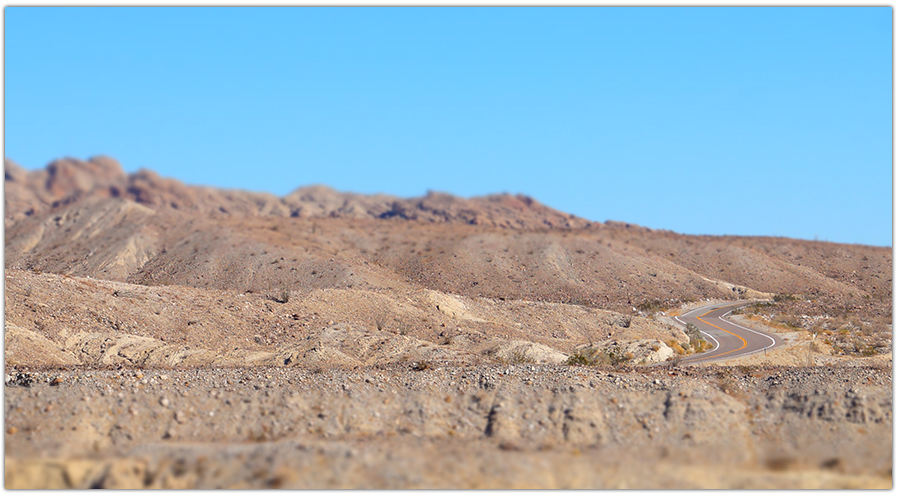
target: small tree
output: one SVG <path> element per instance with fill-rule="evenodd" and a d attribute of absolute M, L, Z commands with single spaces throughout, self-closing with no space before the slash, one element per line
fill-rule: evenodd
<path fill-rule="evenodd" d="M 700 352 L 705 342 L 699 329 L 695 325 L 688 323 L 685 329 L 685 333 L 688 335 L 690 344 L 693 348 L 695 352 Z"/>

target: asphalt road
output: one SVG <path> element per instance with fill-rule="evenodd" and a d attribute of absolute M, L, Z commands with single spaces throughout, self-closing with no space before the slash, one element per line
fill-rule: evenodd
<path fill-rule="evenodd" d="M 751 354 L 780 346 L 784 343 L 780 338 L 774 335 L 761 333 L 738 325 L 722 318 L 733 310 L 751 302 L 742 301 L 729 304 L 719 304 L 701 307 L 676 318 L 679 322 L 694 324 L 715 347 L 711 350 L 685 358 L 684 363 L 692 363 L 730 359 Z"/>

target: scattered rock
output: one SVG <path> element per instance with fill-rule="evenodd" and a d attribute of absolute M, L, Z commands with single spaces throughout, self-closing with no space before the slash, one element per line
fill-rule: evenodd
<path fill-rule="evenodd" d="M 33 376 L 27 373 L 23 373 L 19 372 L 11 375 L 7 380 L 6 385 L 9 386 L 20 387 L 24 387 L 29 388 L 36 382 Z"/>

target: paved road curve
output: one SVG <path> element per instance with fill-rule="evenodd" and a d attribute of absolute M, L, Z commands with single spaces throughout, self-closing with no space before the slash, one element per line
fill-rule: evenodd
<path fill-rule="evenodd" d="M 693 363 L 711 361 L 719 361 L 744 356 L 783 345 L 783 341 L 779 337 L 754 331 L 722 318 L 733 310 L 751 302 L 742 301 L 737 303 L 711 305 L 696 309 L 676 318 L 679 322 L 694 324 L 714 346 L 713 350 L 685 358 L 684 363 Z"/>

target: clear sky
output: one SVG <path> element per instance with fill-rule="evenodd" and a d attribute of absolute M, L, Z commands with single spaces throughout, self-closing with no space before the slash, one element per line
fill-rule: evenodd
<path fill-rule="evenodd" d="M 189 183 L 285 194 L 304 184 L 322 183 L 344 191 L 420 196 L 430 189 L 466 196 L 503 192 L 527 194 L 552 207 L 596 221 L 616 220 L 684 233 L 780 236 L 885 246 L 892 245 L 892 8 L 368 8 L 364 9 L 290 8 L 5 8 L 5 156 L 29 169 L 42 168 L 55 157 L 105 154 L 117 158 L 129 172 L 145 167 Z"/>

